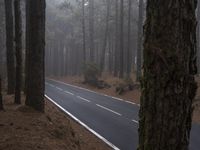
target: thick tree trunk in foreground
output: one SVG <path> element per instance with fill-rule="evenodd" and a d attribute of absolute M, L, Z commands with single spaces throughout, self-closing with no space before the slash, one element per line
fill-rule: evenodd
<path fill-rule="evenodd" d="M 13 44 L 14 40 L 13 29 L 13 9 L 12 0 L 5 0 L 5 8 L 6 24 L 6 41 L 7 57 L 7 71 L 8 89 L 7 93 L 10 94 L 14 94 L 15 84 L 15 71 L 14 54 L 14 48 Z"/>
<path fill-rule="evenodd" d="M 3 110 L 3 102 L 2 93 L 1 80 L 1 75 L 0 78 L 0 110 Z"/>
<path fill-rule="evenodd" d="M 21 15 L 20 4 L 20 0 L 15 0 L 14 3 L 15 19 L 15 34 L 16 56 L 16 77 L 15 94 L 15 102 L 16 104 L 20 104 L 21 102 L 21 89 L 22 73 L 22 22 Z"/>
<path fill-rule="evenodd" d="M 140 78 L 142 73 L 141 74 L 142 70 L 142 44 L 143 32 L 142 34 L 143 30 L 142 32 L 143 27 L 143 23 L 144 9 L 144 2 L 143 0 L 139 0 L 139 10 L 138 23 L 137 44 L 137 66 L 136 75 L 136 79 L 138 82 Z"/>
<path fill-rule="evenodd" d="M 198 0 L 197 15 L 198 24 L 197 27 L 197 66 L 198 74 L 200 74 L 200 0 Z"/>
<path fill-rule="evenodd" d="M 44 61 L 45 41 L 45 0 L 29 0 L 29 11 L 29 26 L 28 30 L 29 34 L 28 43 L 29 43 L 28 62 L 28 70 L 27 79 L 28 77 L 27 84 L 27 91 L 26 104 L 40 111 L 44 111 Z"/>
<path fill-rule="evenodd" d="M 188 150 L 192 118 L 192 103 L 195 96 L 197 86 L 194 79 L 194 75 L 196 74 L 196 20 L 195 16 L 196 0 L 185 1 L 169 0 L 147 0 L 147 18 L 145 26 L 144 58 L 144 75 L 141 82 L 142 91 L 140 112 L 139 115 L 140 119 L 139 124 L 139 146 L 138 150 Z"/>

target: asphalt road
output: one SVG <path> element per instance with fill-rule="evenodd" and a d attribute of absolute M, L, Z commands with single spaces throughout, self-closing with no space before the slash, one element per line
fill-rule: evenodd
<path fill-rule="evenodd" d="M 64 83 L 51 80 L 46 80 L 46 95 L 72 115 L 74 116 L 86 125 L 104 138 L 115 146 L 121 150 L 136 150 L 138 142 L 138 137 L 137 133 L 138 127 L 138 115 L 139 107 L 137 104 L 125 102 L 119 99 L 105 95 L 96 93 L 85 89 L 65 84 Z M 200 125 L 194 124 L 191 133 L 190 150 L 200 150 Z"/>

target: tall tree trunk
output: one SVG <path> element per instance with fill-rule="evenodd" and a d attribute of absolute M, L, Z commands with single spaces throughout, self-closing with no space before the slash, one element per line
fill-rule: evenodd
<path fill-rule="evenodd" d="M 13 7 L 12 0 L 5 0 L 5 8 L 6 24 L 6 40 L 7 56 L 7 71 L 8 89 L 7 93 L 10 94 L 14 94 L 15 84 L 15 71 L 14 54 L 14 48 L 13 44 L 14 40 L 13 29 Z"/>
<path fill-rule="evenodd" d="M 21 102 L 21 89 L 22 73 L 22 22 L 21 15 L 20 4 L 20 0 L 15 0 L 14 3 L 15 19 L 15 38 L 16 54 L 16 77 L 15 94 L 15 102 L 16 104 L 20 104 Z"/>
<path fill-rule="evenodd" d="M 3 104 L 2 91 L 1 82 L 2 84 L 1 77 L 0 75 L 0 110 L 1 110 L 5 109 L 3 108 Z"/>
<path fill-rule="evenodd" d="M 122 78 L 123 78 L 124 72 L 124 37 L 123 32 L 124 34 L 123 30 L 124 32 L 124 0 L 120 0 L 120 65 L 119 63 L 120 67 L 120 72 L 119 77 Z"/>
<path fill-rule="evenodd" d="M 30 23 L 29 18 L 30 18 L 29 15 L 29 7 L 30 9 L 29 4 L 30 3 L 29 0 L 27 0 L 25 1 L 26 9 L 26 26 L 25 41 L 26 39 L 25 47 L 26 51 L 25 49 L 25 80 L 24 91 L 25 95 L 27 93 L 26 89 L 27 91 L 28 74 L 28 67 L 29 53 L 28 55 L 29 51 L 29 45 L 30 47 L 29 40 L 29 21 Z"/>
<path fill-rule="evenodd" d="M 142 91 L 140 112 L 139 115 L 140 119 L 139 124 L 139 146 L 138 150 L 188 150 L 189 141 L 192 119 L 192 103 L 196 93 L 197 86 L 195 82 L 194 76 L 197 72 L 196 63 L 196 20 L 195 16 L 196 0 L 185 1 L 169 0 L 168 1 L 158 0 L 155 1 L 149 0 L 147 2 L 147 18 L 145 26 L 144 57 L 144 75 L 141 82 Z"/>
<path fill-rule="evenodd" d="M 118 76 L 119 68 L 119 9 L 118 11 L 119 7 L 118 0 L 116 0 L 115 3 L 115 55 L 114 70 L 114 76 L 116 77 Z"/>
<path fill-rule="evenodd" d="M 107 8 L 106 19 L 106 25 L 104 39 L 103 44 L 103 48 L 101 52 L 101 54 L 100 67 L 101 71 L 103 71 L 105 62 L 106 49 L 107 45 L 108 35 L 109 22 L 110 10 L 110 0 L 107 0 L 106 3 Z"/>
<path fill-rule="evenodd" d="M 29 0 L 29 17 L 29 31 L 28 29 L 29 35 L 28 41 L 29 45 L 28 60 L 28 71 L 27 78 L 28 76 L 27 85 L 27 91 L 26 104 L 34 108 L 39 111 L 43 112 L 44 110 L 44 66 L 45 38 L 45 0 Z"/>
<path fill-rule="evenodd" d="M 128 3 L 128 36 L 127 51 L 127 66 L 126 73 L 127 77 L 130 77 L 131 67 L 131 12 L 132 0 L 129 0 Z"/>
<path fill-rule="evenodd" d="M 82 32 L 83 36 L 83 60 L 85 66 L 86 60 L 86 41 L 85 26 L 85 0 L 82 0 L 82 30 L 83 34 Z"/>
<path fill-rule="evenodd" d="M 198 74 L 200 74 L 200 0 L 198 0 L 197 15 L 198 24 L 197 27 L 197 66 Z"/>
<path fill-rule="evenodd" d="M 90 62 L 94 63 L 94 50 L 95 52 L 94 47 L 94 0 L 89 0 L 89 25 L 90 39 Z"/>
<path fill-rule="evenodd" d="M 142 42 L 143 32 L 142 34 L 143 25 L 144 9 L 144 2 L 143 0 L 139 0 L 139 9 L 138 24 L 138 28 L 137 43 L 137 62 L 136 66 L 137 64 L 136 75 L 136 79 L 138 82 L 141 76 L 142 66 Z"/>

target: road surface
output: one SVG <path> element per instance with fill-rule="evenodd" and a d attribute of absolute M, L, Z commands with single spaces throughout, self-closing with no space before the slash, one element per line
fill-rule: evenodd
<path fill-rule="evenodd" d="M 78 119 L 82 125 L 95 134 L 109 145 L 114 149 L 127 150 L 136 150 L 138 142 L 138 132 L 137 134 L 138 126 L 138 115 L 139 107 L 137 104 L 125 102 L 120 99 L 97 93 L 78 87 L 66 84 L 53 80 L 46 80 L 46 95 L 58 106 L 76 120 Z M 200 125 L 194 124 L 192 129 L 191 134 L 190 150 L 200 150 Z"/>

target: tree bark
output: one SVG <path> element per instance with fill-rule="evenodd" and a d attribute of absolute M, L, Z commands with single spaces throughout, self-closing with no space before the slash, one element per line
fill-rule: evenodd
<path fill-rule="evenodd" d="M 103 43 L 103 48 L 101 52 L 101 54 L 100 67 L 101 71 L 103 71 L 105 62 L 105 56 L 107 44 L 108 36 L 109 21 L 110 11 L 110 0 L 107 0 L 106 3 L 107 7 L 106 16 L 106 25 L 104 38 Z"/>
<path fill-rule="evenodd" d="M 2 91 L 2 86 L 1 88 L 2 84 L 1 86 L 2 81 L 1 80 L 1 75 L 0 77 L 0 110 L 1 110 L 5 109 L 3 108 L 3 104 Z"/>
<path fill-rule="evenodd" d="M 196 20 L 195 16 L 196 0 L 185 1 L 171 0 L 147 0 L 147 17 L 144 29 L 145 33 L 144 50 L 144 74 L 141 83 L 142 94 L 141 99 L 141 105 L 139 115 L 139 146 L 138 150 L 188 150 L 188 149 L 192 119 L 192 103 L 196 93 L 197 84 L 195 82 L 194 76 L 197 72 L 196 63 Z"/>
<path fill-rule="evenodd" d="M 28 41 L 29 45 L 28 54 L 28 68 L 27 66 L 28 71 L 27 78 L 28 78 L 27 83 L 27 91 L 26 104 L 34 108 L 39 111 L 43 112 L 44 110 L 44 81 L 45 83 L 44 76 L 44 66 L 45 38 L 45 0 L 29 0 L 29 8 L 28 13 L 29 21 L 28 36 L 29 34 Z"/>
<path fill-rule="evenodd" d="M 94 47 L 94 0 L 89 0 L 89 25 L 90 39 L 90 62 L 94 63 L 94 50 L 95 52 Z"/>
<path fill-rule="evenodd" d="M 20 104 L 21 102 L 21 89 L 22 73 L 22 22 L 21 15 L 20 4 L 20 0 L 15 0 L 14 3 L 15 19 L 15 39 L 16 55 L 16 77 L 15 94 L 15 102 L 16 104 Z"/>
<path fill-rule="evenodd" d="M 138 82 L 142 74 L 141 71 L 142 73 L 142 45 L 143 33 L 142 28 L 143 30 L 143 25 L 144 9 L 144 2 L 143 0 L 139 0 L 139 9 L 138 24 L 138 33 L 137 37 L 138 35 L 137 40 L 137 64 L 136 75 L 136 79 Z"/>
<path fill-rule="evenodd" d="M 198 74 L 200 74 L 200 0 L 198 0 L 197 15 L 198 24 L 197 27 L 197 66 Z"/>
<path fill-rule="evenodd" d="M 7 74 L 8 86 L 7 93 L 10 94 L 14 94 L 15 86 L 15 70 L 14 53 L 14 48 L 13 44 L 14 40 L 13 29 L 13 9 L 12 0 L 5 0 L 5 7 L 6 25 L 6 38 L 7 60 Z"/>
<path fill-rule="evenodd" d="M 119 7 L 118 0 L 116 0 L 115 3 L 115 58 L 114 62 L 115 60 L 114 65 L 114 76 L 116 77 L 118 76 L 119 64 L 119 9 L 118 11 Z"/>
<path fill-rule="evenodd" d="M 124 0 L 120 0 L 120 65 L 119 63 L 120 68 L 119 77 L 122 78 L 123 78 L 124 74 L 124 37 L 123 32 L 124 34 L 123 30 L 124 32 Z"/>
<path fill-rule="evenodd" d="M 126 74 L 128 78 L 130 77 L 131 69 L 131 12 L 132 0 L 129 0 L 128 3 L 128 35 L 127 50 L 127 65 Z"/>

